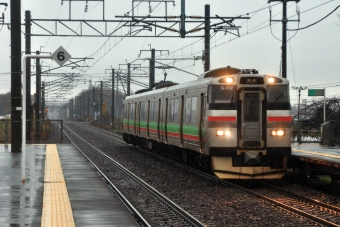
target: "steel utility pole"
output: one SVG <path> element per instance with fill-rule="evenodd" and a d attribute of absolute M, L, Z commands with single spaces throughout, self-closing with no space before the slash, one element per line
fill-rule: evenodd
<path fill-rule="evenodd" d="M 42 96 L 41 99 L 42 100 L 41 105 L 41 118 L 43 122 L 45 119 L 45 84 L 43 80 L 41 89 L 42 93 L 41 91 Z"/>
<path fill-rule="evenodd" d="M 180 32 L 181 38 L 185 38 L 186 33 L 185 26 L 185 21 L 186 17 L 185 12 L 185 0 L 181 0 L 181 13 L 180 17 L 181 21 L 180 28 Z"/>
<path fill-rule="evenodd" d="M 92 87 L 93 95 L 93 102 L 92 107 L 93 105 L 93 120 L 95 120 L 95 105 L 96 107 L 95 98 L 95 86 Z"/>
<path fill-rule="evenodd" d="M 90 115 L 90 91 L 88 91 L 87 95 L 88 93 L 87 102 L 88 102 L 87 105 L 87 118 L 89 121 Z"/>
<path fill-rule="evenodd" d="M 130 95 L 130 91 L 131 75 L 131 66 L 135 66 L 136 65 L 140 66 L 140 64 L 134 64 L 129 63 L 125 64 L 119 64 L 119 68 L 122 65 L 127 65 L 128 69 L 127 67 L 127 93 L 126 93 L 128 97 Z"/>
<path fill-rule="evenodd" d="M 206 72 L 210 70 L 210 5 L 205 5 L 205 42 L 204 59 L 204 72 Z"/>
<path fill-rule="evenodd" d="M 151 57 L 149 61 L 149 87 L 150 91 L 154 86 L 155 82 L 155 52 L 158 51 L 162 52 L 166 51 L 169 55 L 169 50 L 155 50 L 154 48 L 150 50 L 140 50 L 140 55 L 142 51 L 151 51 Z"/>
<path fill-rule="evenodd" d="M 11 0 L 10 2 L 11 34 L 11 152 L 21 152 L 22 134 L 22 117 L 21 119 L 22 112 L 21 83 L 21 46 L 21 0 Z"/>
<path fill-rule="evenodd" d="M 287 22 L 291 22 L 294 21 L 296 22 L 300 20 L 288 20 L 287 17 L 287 2 L 292 1 L 293 1 L 297 3 L 301 0 L 269 0 L 268 3 L 275 2 L 282 2 L 283 8 L 283 13 L 282 20 L 271 20 L 270 18 L 270 21 L 278 22 L 282 22 L 282 65 L 282 76 L 283 78 L 287 78 L 287 49 L 286 45 L 287 41 Z M 299 16 L 299 11 L 298 14 Z"/>
<path fill-rule="evenodd" d="M 103 81 L 100 81 L 100 124 L 102 127 L 103 119 Z"/>
<path fill-rule="evenodd" d="M 153 87 L 155 83 L 155 49 L 153 49 L 155 48 L 151 49 L 151 60 L 149 62 L 150 69 L 149 70 L 150 73 L 149 78 L 149 89 L 151 90 Z"/>
<path fill-rule="evenodd" d="M 297 135 L 297 140 L 300 145 L 301 143 L 301 132 L 300 117 L 300 96 L 301 90 L 304 90 L 308 88 L 306 87 L 300 87 L 302 86 L 298 87 L 294 86 L 292 88 L 296 90 L 298 90 L 299 93 L 298 98 L 299 96 L 298 101 L 298 120 Z"/>
<path fill-rule="evenodd" d="M 130 69 L 131 65 L 132 64 L 128 63 L 128 68 L 127 83 L 127 96 L 130 96 L 130 82 L 131 74 Z"/>
<path fill-rule="evenodd" d="M 30 58 L 26 58 L 26 74 L 27 72 L 26 79 L 26 98 L 27 96 L 26 103 L 26 108 L 27 110 L 26 115 L 27 123 L 26 121 L 27 126 L 26 137 L 29 142 L 31 140 L 30 136 L 31 126 L 31 118 L 32 120 L 31 111 L 31 63 Z M 29 11 L 25 11 L 25 54 L 27 55 L 31 54 L 31 25 L 30 21 L 31 17 L 31 12 Z"/>
<path fill-rule="evenodd" d="M 115 93 L 114 84 L 114 70 L 112 67 L 112 100 L 111 115 L 111 119 L 112 117 L 111 121 L 112 125 L 111 128 L 113 131 L 114 127 L 115 116 L 114 97 L 115 99 L 114 91 Z"/>
<path fill-rule="evenodd" d="M 39 111 L 40 113 L 40 89 L 41 77 L 40 75 L 41 71 L 40 62 L 40 58 L 36 58 L 36 95 L 35 112 L 36 130 L 36 139 L 37 141 L 39 137 L 40 123 L 39 125 L 40 116 Z M 36 51 L 36 55 L 38 55 L 41 53 L 38 51 Z"/>

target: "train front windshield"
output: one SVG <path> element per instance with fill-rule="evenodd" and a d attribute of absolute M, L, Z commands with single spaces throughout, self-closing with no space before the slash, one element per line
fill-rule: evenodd
<path fill-rule="evenodd" d="M 286 85 L 271 85 L 267 87 L 267 109 L 270 110 L 290 110 L 290 106 L 289 87 Z"/>
<path fill-rule="evenodd" d="M 227 85 L 211 85 L 209 88 L 209 100 L 208 98 L 209 105 L 209 109 L 214 110 L 219 110 L 236 109 L 235 101 L 236 99 L 236 88 L 235 86 Z"/>

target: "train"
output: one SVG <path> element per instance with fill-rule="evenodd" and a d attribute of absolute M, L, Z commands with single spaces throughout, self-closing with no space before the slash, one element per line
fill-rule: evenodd
<path fill-rule="evenodd" d="M 151 90 L 139 92 L 124 99 L 122 111 L 122 126 L 123 139 L 126 143 L 159 153 L 172 159 L 191 166 L 195 166 L 210 171 L 221 179 L 280 179 L 286 174 L 288 161 L 291 153 L 292 119 L 289 92 L 289 81 L 285 78 L 260 73 L 254 69 L 240 69 L 227 66 L 206 72 L 199 76 L 197 80 L 178 84 L 171 82 L 159 84 Z"/>

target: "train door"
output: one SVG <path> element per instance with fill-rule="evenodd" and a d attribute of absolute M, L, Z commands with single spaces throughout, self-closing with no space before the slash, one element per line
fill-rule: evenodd
<path fill-rule="evenodd" d="M 140 136 L 140 112 L 141 108 L 139 107 L 141 107 L 141 103 L 139 102 L 135 104 L 137 105 L 136 109 L 136 128 L 135 126 L 136 130 L 136 135 L 139 136 Z"/>
<path fill-rule="evenodd" d="M 239 147 L 246 148 L 260 148 L 264 146 L 264 143 L 262 135 L 262 114 L 266 114 L 262 110 L 262 101 L 264 98 L 264 94 L 260 91 L 242 90 L 240 94 L 240 99 L 242 100 L 241 111 L 241 137 L 239 141 Z"/>
<path fill-rule="evenodd" d="M 148 139 L 150 135 L 149 132 L 149 128 L 150 114 L 150 100 L 148 100 L 147 104 L 147 108 L 146 112 L 147 116 L 147 137 Z"/>
<path fill-rule="evenodd" d="M 162 120 L 164 120 L 163 123 L 163 142 L 166 143 L 167 143 L 167 123 L 168 119 L 167 121 L 168 115 L 168 108 L 169 102 L 168 98 L 166 98 L 165 105 L 164 119 Z"/>
<path fill-rule="evenodd" d="M 204 111 L 205 107 L 204 102 L 205 101 L 204 97 L 204 93 L 201 93 L 200 98 L 200 103 L 199 120 L 199 132 L 200 148 L 200 152 L 203 152 L 204 144 L 204 115 L 203 117 L 205 110 Z"/>
<path fill-rule="evenodd" d="M 180 104 L 180 108 L 179 112 L 180 111 L 179 115 L 180 119 L 179 118 L 180 124 L 180 144 L 182 148 L 183 146 L 183 118 L 184 114 L 183 116 L 184 108 L 184 96 L 181 96 Z"/>
<path fill-rule="evenodd" d="M 128 102 L 127 115 L 127 131 L 130 132 L 130 124 L 131 112 L 130 114 L 131 110 L 131 105 L 133 104 L 129 103 Z"/>
<path fill-rule="evenodd" d="M 161 137 L 161 100 L 160 98 L 158 102 L 158 108 L 157 106 L 158 111 L 157 113 L 158 115 L 158 116 L 157 120 L 158 118 L 157 125 L 158 137 L 158 141 L 160 141 Z"/>

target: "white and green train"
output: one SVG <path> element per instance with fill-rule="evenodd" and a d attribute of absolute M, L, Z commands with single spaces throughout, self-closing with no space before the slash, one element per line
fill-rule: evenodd
<path fill-rule="evenodd" d="M 210 169 L 221 179 L 280 179 L 286 174 L 288 158 L 291 154 L 291 128 L 292 122 L 289 92 L 289 83 L 287 79 L 269 75 L 260 74 L 255 70 L 244 70 L 228 67 L 208 71 L 200 76 L 198 80 L 180 84 L 166 83 L 152 90 L 126 97 L 123 102 L 122 125 L 124 142 L 160 153 L 186 164 L 199 166 L 205 169 Z"/>

